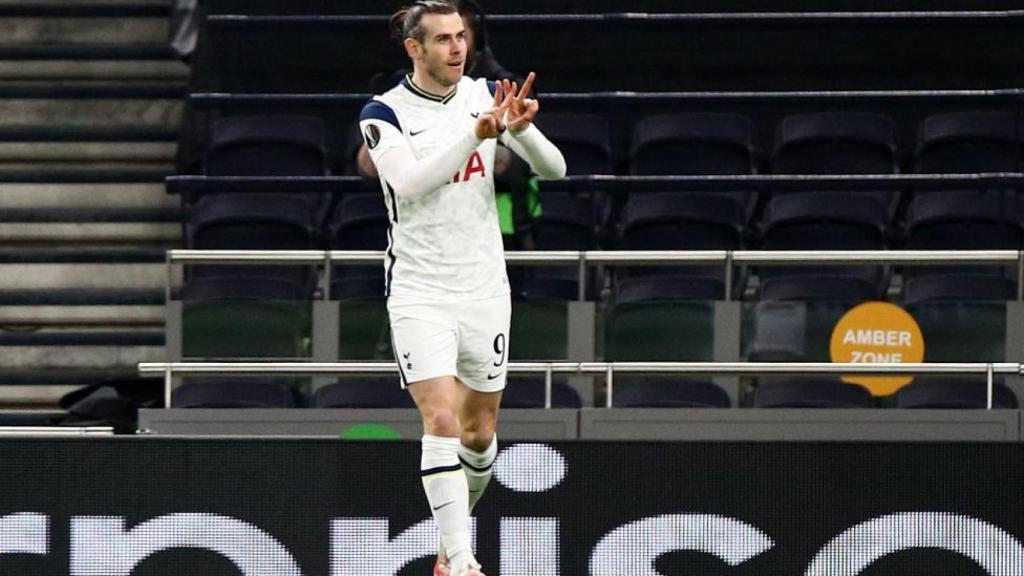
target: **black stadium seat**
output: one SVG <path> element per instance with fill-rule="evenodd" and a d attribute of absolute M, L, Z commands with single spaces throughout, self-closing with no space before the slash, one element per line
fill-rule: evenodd
<path fill-rule="evenodd" d="M 899 389 L 895 395 L 896 408 L 932 409 L 984 409 L 988 407 L 987 394 L 987 383 L 980 379 L 940 378 L 920 379 Z M 993 382 L 992 399 L 992 408 L 997 409 L 1018 409 L 1018 400 L 1013 391 L 1001 382 Z"/>
<path fill-rule="evenodd" d="M 603 116 L 594 114 L 572 113 L 544 113 L 538 115 L 536 123 L 548 139 L 556 145 L 563 154 L 566 161 L 568 175 L 612 174 L 615 159 L 612 151 L 609 121 Z"/>
<path fill-rule="evenodd" d="M 757 172 L 757 141 L 753 122 L 744 116 L 733 114 L 693 114 L 670 114 L 651 116 L 643 119 L 634 128 L 630 150 L 630 173 L 656 175 L 752 174 Z"/>
<path fill-rule="evenodd" d="M 898 164 L 895 122 L 888 116 L 872 113 L 850 112 L 821 112 L 792 115 L 785 118 L 779 123 L 775 137 L 772 156 L 772 169 L 774 174 L 886 174 L 898 172 Z"/>
<path fill-rule="evenodd" d="M 941 173 L 1019 172 L 1023 170 L 1024 132 L 1020 129 L 1020 117 L 1012 111 L 965 111 L 939 114 L 928 117 L 920 124 L 916 152 L 916 171 L 920 173 Z"/>
<path fill-rule="evenodd" d="M 868 389 L 857 384 L 846 383 L 834 378 L 792 378 L 761 383 L 755 390 L 753 396 L 753 407 L 759 408 L 874 408 L 874 399 Z"/>

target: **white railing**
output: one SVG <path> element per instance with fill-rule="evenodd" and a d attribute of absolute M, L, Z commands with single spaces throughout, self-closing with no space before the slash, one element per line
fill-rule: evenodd
<path fill-rule="evenodd" d="M 844 363 L 693 362 L 513 362 L 508 364 L 509 374 L 545 374 L 545 407 L 551 408 L 552 374 L 591 375 L 606 375 L 606 407 L 612 408 L 614 373 L 649 373 L 703 375 L 763 375 L 767 374 L 802 375 L 985 375 L 987 384 L 987 408 L 992 409 L 994 375 L 1024 375 L 1024 363 L 888 363 L 868 364 Z M 192 375 L 221 376 L 243 375 L 256 376 L 306 376 L 360 374 L 399 374 L 394 362 L 355 362 L 333 363 L 299 362 L 171 362 L 167 363 L 138 363 L 139 375 L 148 376 L 163 375 L 165 387 L 165 406 L 171 407 L 171 391 L 174 377 Z"/>
<path fill-rule="evenodd" d="M 601 264 L 628 265 L 723 265 L 725 281 L 724 300 L 731 300 L 733 279 L 733 265 L 744 264 L 764 266 L 783 265 L 789 266 L 830 264 L 841 266 L 899 264 L 905 266 L 938 265 L 1015 265 L 1017 269 L 1017 300 L 1024 300 L 1024 250 L 894 250 L 862 251 L 825 250 L 817 251 L 712 250 L 699 251 L 517 251 L 505 253 L 506 262 L 515 265 L 578 265 L 579 299 L 584 300 L 587 266 Z M 175 264 L 209 265 L 214 264 L 325 265 L 325 285 L 330 286 L 331 264 L 380 263 L 384 258 L 384 251 L 348 251 L 190 250 L 181 249 L 167 251 L 167 299 L 171 299 L 172 271 Z"/>
<path fill-rule="evenodd" d="M 580 300 L 585 293 L 586 266 L 598 264 L 633 265 L 665 264 L 674 265 L 723 265 L 725 269 L 725 300 L 730 299 L 732 290 L 732 266 L 738 264 L 765 265 L 863 265 L 867 264 L 936 265 L 1015 265 L 1017 269 L 1018 300 L 1024 300 L 1024 251 L 1008 250 L 793 251 L 709 250 L 705 251 L 522 251 L 505 253 L 506 262 L 518 265 L 578 265 Z M 551 407 L 551 374 L 605 375 L 607 382 L 607 406 L 611 408 L 614 373 L 650 373 L 744 375 L 786 374 L 793 375 L 828 375 L 863 374 L 876 375 L 955 374 L 985 375 L 987 382 L 987 407 L 992 407 L 993 375 L 998 374 L 1019 375 L 1024 373 L 1024 365 L 1017 363 L 909 363 L 903 364 L 703 362 L 528 362 L 508 364 L 510 373 L 543 373 L 545 377 L 545 407 Z M 233 362 L 174 362 L 170 363 L 139 363 L 141 375 L 163 375 L 165 379 L 165 403 L 170 406 L 173 377 L 187 375 L 263 375 L 296 376 L 398 373 L 395 363 Z M 175 264 L 214 264 L 325 265 L 325 284 L 329 286 L 331 264 L 381 263 L 384 251 L 349 251 L 171 250 L 167 252 L 168 301 L 171 297 L 172 269 Z"/>

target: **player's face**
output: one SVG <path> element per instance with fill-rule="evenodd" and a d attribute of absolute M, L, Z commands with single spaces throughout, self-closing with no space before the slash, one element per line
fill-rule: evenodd
<path fill-rule="evenodd" d="M 465 30 L 461 16 L 456 13 L 451 14 L 430 14 L 424 15 L 422 22 L 426 31 L 422 48 L 415 64 L 422 67 L 432 80 L 441 86 L 447 88 L 458 83 L 463 74 L 467 52 Z"/>

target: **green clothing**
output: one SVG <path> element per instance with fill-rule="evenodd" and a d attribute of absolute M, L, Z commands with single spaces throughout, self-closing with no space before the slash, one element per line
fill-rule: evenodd
<path fill-rule="evenodd" d="M 527 230 L 531 227 L 529 222 L 521 222 L 520 209 L 523 215 L 528 215 L 529 220 L 535 220 L 543 214 L 539 197 L 538 178 L 532 176 L 527 179 L 525 199 L 525 210 L 515 205 L 519 198 L 514 198 L 513 191 L 505 189 L 495 191 L 500 228 L 503 235 L 512 236 L 516 235 L 517 231 Z"/>

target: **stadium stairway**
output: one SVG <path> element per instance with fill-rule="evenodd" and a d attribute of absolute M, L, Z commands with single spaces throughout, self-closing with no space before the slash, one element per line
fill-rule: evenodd
<path fill-rule="evenodd" d="M 164 193 L 163 177 L 172 173 L 177 131 L 189 68 L 175 58 L 167 46 L 168 0 L 34 0 L 23 2 L 0 1 L 0 255 L 0 409 L 55 408 L 60 397 L 79 385 L 104 383 L 134 376 L 135 362 L 163 359 L 164 250 L 180 245 L 180 209 L 177 199 Z"/>

